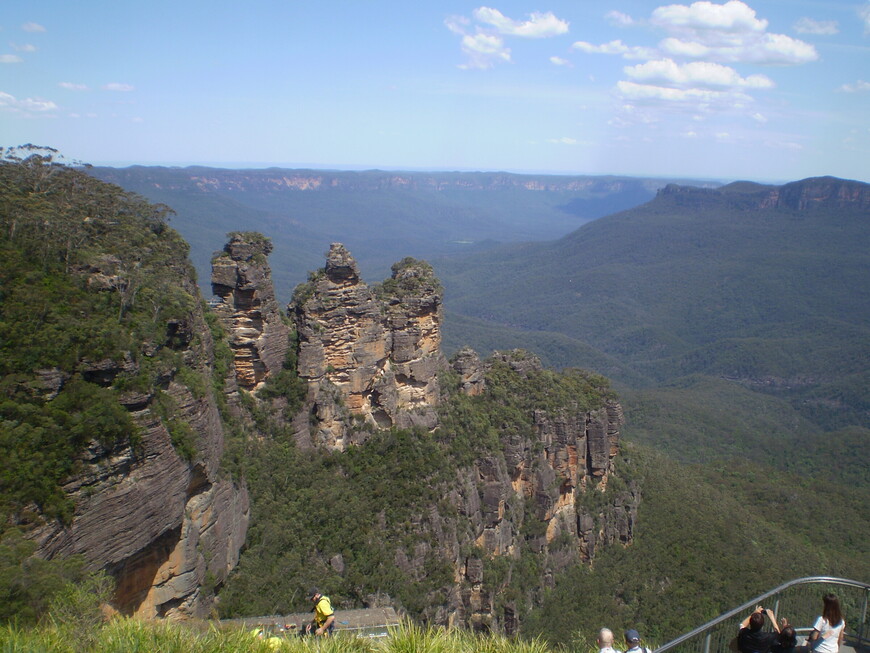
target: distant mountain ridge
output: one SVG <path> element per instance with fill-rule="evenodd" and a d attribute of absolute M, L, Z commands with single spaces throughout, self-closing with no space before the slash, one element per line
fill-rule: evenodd
<path fill-rule="evenodd" d="M 667 185 L 647 204 L 588 223 L 560 240 L 507 247 L 469 257 L 444 259 L 435 263 L 446 289 L 446 309 L 481 322 L 479 328 L 464 322 L 474 332 L 445 333 L 446 344 L 471 342 L 478 350 L 487 351 L 485 331 L 498 325 L 533 334 L 563 358 L 557 361 L 542 353 L 549 363 L 589 366 L 637 388 L 668 383 L 686 375 L 701 374 L 738 382 L 752 389 L 784 394 L 802 414 L 826 426 L 870 425 L 870 372 L 866 363 L 870 358 L 870 184 L 821 176 L 774 187 L 740 181 L 715 190 Z M 554 338 L 556 334 L 576 340 L 575 356 Z M 592 359 L 617 361 L 606 369 L 597 368 Z M 479 288 L 479 278 L 487 278 L 486 288 Z"/>
<path fill-rule="evenodd" d="M 657 194 L 664 195 L 672 195 L 682 198 L 694 197 L 703 201 L 719 196 L 735 208 L 780 209 L 802 211 L 814 208 L 829 208 L 865 210 L 870 208 L 870 185 L 859 181 L 847 180 L 829 176 L 804 179 L 779 186 L 764 185 L 745 181 L 734 182 L 716 189 L 670 184 L 659 190 Z"/>
<path fill-rule="evenodd" d="M 319 267 L 330 242 L 343 242 L 354 254 L 362 273 L 369 278 L 385 278 L 393 262 L 407 255 L 422 259 L 461 252 L 486 250 L 500 243 L 550 240 L 565 235 L 587 221 L 644 203 L 671 180 L 650 178 L 532 175 L 473 172 L 331 171 L 281 168 L 236 170 L 202 167 L 176 168 L 135 166 L 122 169 L 94 167 L 89 174 L 172 207 L 176 212 L 171 224 L 191 243 L 191 256 L 201 279 L 208 279 L 211 254 L 223 246 L 225 233 L 241 229 L 269 233 L 275 247 L 272 257 L 276 294 L 287 302 L 294 286 L 306 280 L 307 272 Z"/>
<path fill-rule="evenodd" d="M 330 189 L 353 190 L 403 189 L 444 191 L 449 189 L 497 191 L 510 188 L 532 191 L 559 191 L 609 193 L 617 192 L 630 188 L 643 188 L 653 193 L 667 181 L 661 178 L 638 178 L 615 176 L 537 175 L 500 172 L 422 172 L 373 170 L 361 171 L 331 171 L 327 170 L 271 168 L 259 169 L 229 169 L 195 166 L 180 168 L 157 166 L 132 166 L 121 169 L 98 167 L 93 169 L 94 175 L 103 178 L 115 177 L 114 182 L 122 185 L 125 180 L 144 179 L 158 187 L 179 189 L 195 187 L 200 190 L 247 191 L 322 191 Z M 672 183 L 688 183 L 684 180 Z"/>

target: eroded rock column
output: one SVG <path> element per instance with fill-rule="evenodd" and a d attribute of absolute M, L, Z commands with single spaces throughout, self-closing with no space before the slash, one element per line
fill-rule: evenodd
<path fill-rule="evenodd" d="M 287 352 L 289 328 L 282 320 L 272 284 L 271 273 L 266 258 L 273 248 L 269 239 L 254 233 L 233 233 L 224 249 L 212 259 L 212 290 L 216 298 L 213 309 L 230 335 L 230 344 L 233 350 L 236 377 L 239 388 L 255 392 L 269 375 L 281 369 Z"/>

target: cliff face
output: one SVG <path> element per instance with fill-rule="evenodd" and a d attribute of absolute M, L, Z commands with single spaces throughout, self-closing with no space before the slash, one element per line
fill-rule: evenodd
<path fill-rule="evenodd" d="M 213 396 L 180 373 L 182 366 L 205 381 L 211 378 L 213 341 L 198 303 L 184 318 L 165 324 L 165 340 L 142 344 L 152 357 L 169 348 L 178 364 L 164 368 L 157 387 L 127 391 L 121 395 L 121 403 L 129 410 L 140 431 L 141 441 L 134 446 L 124 442 L 108 447 L 94 440 L 79 457 L 76 473 L 64 483 L 64 490 L 76 506 L 71 523 L 48 522 L 30 533 L 39 546 L 38 555 L 49 557 L 83 554 L 93 569 L 104 569 L 115 578 L 117 586 L 113 604 L 120 612 L 148 618 L 165 617 L 177 619 L 208 616 L 214 596 L 202 586 L 222 583 L 238 561 L 248 525 L 249 501 L 246 489 L 219 474 L 220 459 L 223 452 L 223 426 Z M 79 372 L 88 380 L 109 388 L 121 375 L 136 376 L 150 355 L 126 357 L 119 363 L 112 360 L 79 362 Z M 102 264 L 82 267 L 88 285 L 99 287 L 101 292 L 117 292 L 111 271 Z M 173 443 L 173 432 L 183 427 L 194 453 L 186 460 Z M 46 392 L 55 392 L 69 380 L 69 375 L 56 370 L 41 376 L 48 380 Z M 177 284 L 193 297 L 198 295 L 188 269 L 178 269 Z"/>
<path fill-rule="evenodd" d="M 230 345 L 234 354 L 234 363 L 237 386 L 249 391 L 257 390 L 268 375 L 281 369 L 287 352 L 289 329 L 283 322 L 272 284 L 271 271 L 265 259 L 273 248 L 268 240 L 253 234 L 232 234 L 223 251 L 212 259 L 212 290 L 217 300 L 212 303 L 212 307 L 230 337 Z"/>
<path fill-rule="evenodd" d="M 711 202 L 723 202 L 732 207 L 745 210 L 758 209 L 777 209 L 798 212 L 818 210 L 846 210 L 859 212 L 870 209 L 870 184 L 831 177 L 807 178 L 780 186 L 772 186 L 746 182 L 735 182 L 718 189 L 702 188 L 669 184 L 658 192 L 659 197 L 668 197 L 681 206 L 709 207 Z"/>
<path fill-rule="evenodd" d="M 636 486 L 604 495 L 615 471 L 613 461 L 619 450 L 619 432 L 624 419 L 619 403 L 609 399 L 602 407 L 591 411 L 568 405 L 555 410 L 535 409 L 530 417 L 530 434 L 519 432 L 504 434 L 502 452 L 479 459 L 470 469 L 460 471 L 458 481 L 447 497 L 472 524 L 468 534 L 484 557 L 462 555 L 461 535 L 454 546 L 454 563 L 460 587 L 452 602 L 438 617 L 444 623 L 459 623 L 482 629 L 496 628 L 509 633 L 516 632 L 520 619 L 515 602 L 499 600 L 505 580 L 488 577 L 485 558 L 514 558 L 531 553 L 539 558 L 538 587 L 524 588 L 530 596 L 553 584 L 555 577 L 569 565 L 590 562 L 598 550 L 613 543 L 631 543 L 640 497 Z M 539 360 L 522 352 L 500 353 L 478 366 L 467 349 L 455 358 L 452 367 L 466 379 L 473 367 L 477 378 L 494 366 L 510 366 L 512 373 L 535 383 L 541 368 Z M 485 391 L 483 387 L 462 382 L 466 392 L 477 396 Z M 448 530 L 441 526 L 435 533 Z"/>
<path fill-rule="evenodd" d="M 494 450 L 481 450 L 473 464 L 456 470 L 455 482 L 443 487 L 446 505 L 423 507 L 412 521 L 416 544 L 411 551 L 398 546 L 394 564 L 410 578 L 422 578 L 433 557 L 449 561 L 455 579 L 446 601 L 434 599 L 425 616 L 434 622 L 516 632 L 520 618 L 515 602 L 504 602 L 499 596 L 511 581 L 491 576 L 487 569 L 495 559 L 516 560 L 528 554 L 538 557 L 541 571 L 525 591 L 530 601 L 569 565 L 589 562 L 604 545 L 631 542 L 639 497 L 636 487 L 604 496 L 614 471 L 613 461 L 619 450 L 619 430 L 623 420 L 621 406 L 611 399 L 591 410 L 570 399 L 557 408 L 531 407 L 525 414 L 526 426 L 499 424 L 501 444 Z M 441 289 L 429 266 L 409 258 L 393 266 L 393 277 L 373 289 L 361 281 L 355 261 L 341 244 L 332 244 L 325 267 L 297 289 L 289 309 L 298 333 L 298 373 L 308 384 L 308 401 L 297 419 L 297 443 L 336 449 L 363 443 L 373 429 L 418 426 L 438 428 L 439 373 L 447 367 L 440 349 Z M 518 351 L 499 354 L 483 363 L 471 349 L 463 349 L 452 362 L 460 393 L 486 400 L 487 374 L 497 367 L 501 374 L 518 377 L 517 387 L 542 382 L 544 372 L 537 358 Z"/>
<path fill-rule="evenodd" d="M 800 211 L 817 207 L 839 209 L 848 208 L 852 210 L 870 210 L 870 184 L 840 179 L 832 177 L 821 177 L 808 179 L 787 184 L 772 192 L 768 203 L 777 207 Z"/>
<path fill-rule="evenodd" d="M 166 222 L 168 207 L 156 206 L 37 153 L 25 159 L 0 160 L 0 230 L 4 254 L 0 266 L 4 284 L 0 315 L 4 333 L 0 369 L 0 429 L 0 454 L 5 464 L 17 457 L 29 464 L 10 464 L 4 477 L 0 507 L 4 526 L 20 526 L 37 545 L 36 555 L 46 558 L 81 554 L 90 570 L 105 570 L 116 579 L 115 608 L 127 614 L 183 618 L 209 614 L 215 590 L 236 564 L 248 525 L 248 497 L 245 487 L 222 476 L 219 469 L 224 447 L 224 427 L 213 390 L 214 342 L 205 318 L 186 244 Z M 10 347 L 10 333 L 19 340 Z"/>
<path fill-rule="evenodd" d="M 566 191 L 599 194 L 615 193 L 641 187 L 653 193 L 661 184 L 661 180 L 594 176 L 525 175 L 520 174 L 471 172 L 453 173 L 365 171 L 331 171 L 300 169 L 235 170 L 201 167 L 190 167 L 183 170 L 135 166 L 125 169 L 97 168 L 92 172 L 102 179 L 123 185 L 133 177 L 151 187 L 167 191 L 226 192 L 230 193 L 249 192 L 273 194 L 291 192 L 317 193 L 331 190 L 352 191 L 393 190 L 459 191 L 478 190 L 493 191 L 509 189 L 536 192 Z"/>
<path fill-rule="evenodd" d="M 436 371 L 445 364 L 440 350 L 442 314 L 440 288 L 427 264 L 407 259 L 394 267 L 393 277 L 374 291 L 360 279 L 356 262 L 342 245 L 335 243 L 330 247 L 325 267 L 306 284 L 299 287 L 289 308 L 298 336 L 298 373 L 308 384 L 308 397 L 297 434 L 297 442 L 310 442 L 341 450 L 349 444 L 363 442 L 369 429 L 377 428 L 421 426 L 432 429 L 436 424 L 435 407 L 438 401 L 439 389 Z"/>

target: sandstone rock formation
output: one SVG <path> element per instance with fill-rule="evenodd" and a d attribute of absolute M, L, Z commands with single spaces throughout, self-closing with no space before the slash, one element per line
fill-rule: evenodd
<path fill-rule="evenodd" d="M 213 302 L 213 309 L 230 336 L 230 344 L 234 352 L 237 386 L 249 391 L 255 391 L 268 375 L 281 369 L 287 351 L 289 330 L 282 320 L 279 306 L 275 298 L 270 269 L 265 258 L 272 250 L 271 242 L 259 234 L 249 233 L 233 233 L 222 252 L 218 253 L 212 260 L 212 290 L 218 301 Z"/>
<path fill-rule="evenodd" d="M 91 569 L 108 571 L 116 581 L 115 607 L 124 614 L 178 619 L 207 616 L 212 607 L 214 586 L 221 584 L 237 563 L 249 520 L 249 499 L 245 487 L 221 476 L 219 466 L 224 446 L 224 428 L 210 387 L 214 346 L 199 301 L 189 302 L 192 308 L 184 320 L 172 320 L 165 325 L 165 340 L 142 343 L 137 358 L 128 353 L 122 360 L 79 361 L 77 372 L 86 380 L 109 388 L 120 374 L 133 377 L 152 359 L 166 351 L 155 385 L 122 393 L 119 400 L 129 410 L 140 431 L 140 441 L 133 446 L 125 441 L 108 447 L 94 440 L 79 457 L 77 473 L 66 481 L 64 491 L 75 504 L 71 523 L 47 522 L 28 533 L 38 544 L 38 555 L 49 557 L 83 554 Z M 116 292 L 114 277 L 106 271 L 113 261 L 107 260 L 78 270 L 99 292 Z M 69 374 L 56 370 L 43 370 L 38 375 L 49 398 L 69 380 Z M 199 296 L 188 269 L 181 269 L 177 283 L 191 298 Z M 172 440 L 188 438 L 192 453 L 189 459 L 182 456 Z"/>
<path fill-rule="evenodd" d="M 459 625 L 481 630 L 495 629 L 509 634 L 517 631 L 520 619 L 516 604 L 499 597 L 510 578 L 491 577 L 486 570 L 491 561 L 500 557 L 516 560 L 524 554 L 538 557 L 539 577 L 523 590 L 532 600 L 570 565 L 590 562 L 601 549 L 612 544 L 628 545 L 632 539 L 641 494 L 633 483 L 622 490 L 611 490 L 623 416 L 621 407 L 615 400 L 606 400 L 592 411 L 572 403 L 556 408 L 532 408 L 527 416 L 528 430 L 500 432 L 501 450 L 479 455 L 471 466 L 457 470 L 455 480 L 444 487 L 444 502 L 423 510 L 413 522 L 420 543 L 411 555 L 397 550 L 395 564 L 410 576 L 421 573 L 433 555 L 449 559 L 453 568 L 455 585 L 445 601 L 426 614 L 431 621 L 445 625 Z M 543 369 L 538 358 L 521 351 L 502 352 L 482 362 L 468 347 L 455 355 L 450 364 L 458 375 L 460 391 L 475 398 L 486 393 L 486 374 L 495 366 L 508 367 L 512 374 L 537 384 Z"/>
<path fill-rule="evenodd" d="M 334 243 L 329 250 L 325 267 L 297 288 L 289 310 L 296 327 L 298 339 L 298 374 L 308 383 L 309 391 L 304 420 L 300 419 L 296 441 L 310 440 L 317 444 L 339 449 L 365 439 L 368 429 L 379 428 L 421 426 L 432 429 L 437 423 L 435 409 L 440 394 L 436 371 L 446 364 L 440 351 L 442 311 L 440 286 L 427 263 L 406 259 L 394 266 L 392 278 L 376 289 L 369 288 L 360 278 L 356 261 L 341 244 Z"/>

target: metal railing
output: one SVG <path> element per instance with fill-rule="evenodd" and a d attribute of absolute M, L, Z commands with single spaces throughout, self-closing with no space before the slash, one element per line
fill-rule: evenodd
<path fill-rule="evenodd" d="M 725 613 L 696 629 L 656 649 L 655 653 L 670 651 L 681 653 L 716 653 L 729 650 L 729 643 L 738 633 L 740 623 L 757 605 L 772 609 L 777 618 L 786 617 L 791 625 L 800 633 L 809 633 L 816 618 L 822 611 L 822 595 L 832 591 L 838 596 L 846 623 L 846 640 L 861 646 L 870 646 L 870 628 L 868 624 L 868 601 L 870 597 L 870 584 L 846 579 L 831 577 L 808 577 L 790 581 L 743 604 Z"/>

